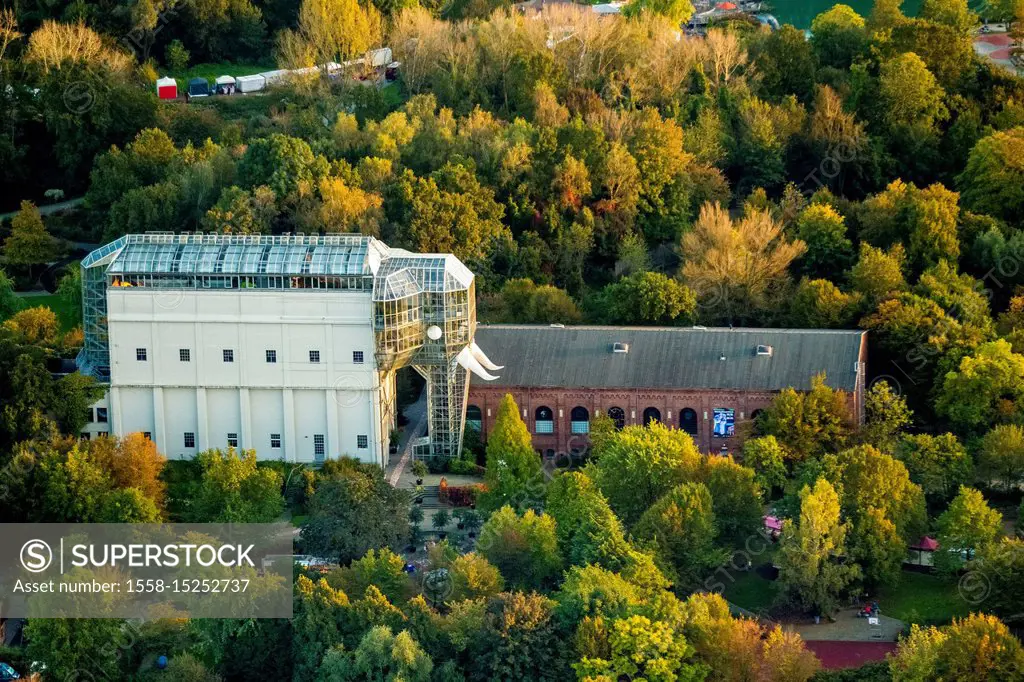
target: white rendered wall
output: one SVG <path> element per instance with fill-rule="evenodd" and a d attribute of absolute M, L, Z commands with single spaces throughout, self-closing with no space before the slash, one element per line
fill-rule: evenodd
<path fill-rule="evenodd" d="M 237 434 L 239 447 L 255 449 L 260 459 L 314 462 L 315 435 L 324 435 L 326 458 L 347 455 L 386 466 L 392 409 L 380 401 L 393 400 L 393 377 L 382 386 L 374 362 L 370 292 L 229 290 L 168 291 L 139 288 L 108 288 L 108 323 L 111 367 L 110 404 L 110 430 L 115 433 L 150 432 L 159 449 L 170 458 L 191 457 L 203 449 L 228 446 L 228 434 Z M 194 434 L 195 447 L 185 447 L 185 433 Z M 362 351 L 363 364 L 354 363 L 353 351 Z M 272 434 L 280 434 L 281 447 L 272 447 Z M 319 351 L 320 363 L 310 362 L 310 351 Z M 276 363 L 267 362 L 267 350 L 276 351 Z M 224 350 L 231 350 L 233 362 L 225 361 Z M 366 436 L 366 448 L 360 448 L 358 436 Z M 188 361 L 181 361 L 181 349 L 188 350 Z M 137 349 L 145 349 L 145 360 L 139 360 Z"/>

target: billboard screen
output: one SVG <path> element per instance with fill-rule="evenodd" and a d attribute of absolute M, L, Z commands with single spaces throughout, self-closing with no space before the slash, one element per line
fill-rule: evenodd
<path fill-rule="evenodd" d="M 714 408 L 713 413 L 713 436 L 719 438 L 727 438 L 734 436 L 735 426 L 735 414 L 733 409 L 729 408 Z"/>

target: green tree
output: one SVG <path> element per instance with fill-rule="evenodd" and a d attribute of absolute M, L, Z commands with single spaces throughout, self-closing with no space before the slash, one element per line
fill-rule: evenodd
<path fill-rule="evenodd" d="M 964 203 L 969 209 L 1020 225 L 1024 209 L 1024 170 L 1018 162 L 1024 152 L 1024 126 L 1005 131 L 997 131 L 979 140 L 971 151 L 964 169 L 957 179 Z"/>
<path fill-rule="evenodd" d="M 741 543 L 753 533 L 761 528 L 763 511 L 761 500 L 761 491 L 756 481 L 756 475 L 753 469 L 736 463 L 731 457 L 709 456 L 704 458 L 699 475 L 710 491 L 721 537 L 737 544 Z"/>
<path fill-rule="evenodd" d="M 238 167 L 239 178 L 245 185 L 252 186 L 267 185 L 281 201 L 291 201 L 297 198 L 300 186 L 313 187 L 328 173 L 328 162 L 321 156 L 315 155 L 308 143 L 300 139 L 275 133 L 268 138 L 260 138 L 249 143 Z"/>
<path fill-rule="evenodd" d="M 912 52 L 906 52 L 883 62 L 880 67 L 878 95 L 882 121 L 893 130 L 917 127 L 930 131 L 937 122 L 944 120 L 948 113 L 943 102 L 945 93 L 920 57 Z"/>
<path fill-rule="evenodd" d="M 113 643 L 126 641 L 125 636 L 132 637 L 132 627 L 127 620 L 112 618 L 92 618 L 88 619 L 30 619 L 25 626 L 24 633 L 27 650 L 31 660 L 45 664 L 47 673 L 57 679 L 71 679 L 91 671 L 103 670 L 108 675 L 116 678 L 126 674 L 121 649 Z"/>
<path fill-rule="evenodd" d="M 789 314 L 790 324 L 796 328 L 851 328 L 861 308 L 863 297 L 860 292 L 845 293 L 827 279 L 809 279 L 805 277 L 799 283 L 791 299 Z"/>
<path fill-rule="evenodd" d="M 307 505 L 308 517 L 300 531 L 305 550 L 318 556 L 336 556 L 343 565 L 364 555 L 368 550 L 386 547 L 400 547 L 407 541 L 410 531 L 409 523 L 410 499 L 408 492 L 394 488 L 385 478 L 383 470 L 378 466 L 347 458 L 325 462 Z"/>
<path fill-rule="evenodd" d="M 607 635 L 609 651 L 609 658 L 585 658 L 574 666 L 579 680 L 643 679 L 652 682 L 693 682 L 704 679 L 708 672 L 707 668 L 697 663 L 687 662 L 692 658 L 694 650 L 680 633 L 674 631 L 671 625 L 663 621 L 651 621 L 648 617 L 636 615 L 628 618 L 616 620 L 611 623 Z"/>
<path fill-rule="evenodd" d="M 851 269 L 850 277 L 853 288 L 864 296 L 868 305 L 872 308 L 880 302 L 908 288 L 904 277 L 903 270 L 905 259 L 905 250 L 901 244 L 897 244 L 887 252 L 862 241 L 857 263 Z"/>
<path fill-rule="evenodd" d="M 775 436 L 785 447 L 788 455 L 797 461 L 841 448 L 849 438 L 851 426 L 849 422 L 846 393 L 827 386 L 824 375 L 818 375 L 812 379 L 810 392 L 802 393 L 790 388 L 785 389 L 778 394 L 770 407 L 759 415 L 756 426 L 759 434 Z"/>
<path fill-rule="evenodd" d="M 939 547 L 934 556 L 936 568 L 944 572 L 952 573 L 960 569 L 972 555 L 997 539 L 1002 531 L 1002 515 L 989 507 L 982 493 L 972 488 L 961 486 L 959 493 L 952 501 L 947 509 L 937 520 L 937 539 Z"/>
<path fill-rule="evenodd" d="M 982 599 L 979 607 L 1011 622 L 1018 620 L 1024 609 L 1024 538 L 1005 538 L 981 547 L 977 552 L 974 560 L 967 564 L 967 572 L 982 576 L 986 592 L 977 596 Z"/>
<path fill-rule="evenodd" d="M 284 500 L 281 493 L 282 483 L 281 475 L 272 469 L 258 467 L 255 449 L 239 451 L 230 448 L 227 452 L 216 449 L 202 451 L 197 457 L 202 474 L 190 516 L 197 522 L 269 523 L 278 518 L 284 507 Z"/>
<path fill-rule="evenodd" d="M 412 590 L 410 578 L 404 570 L 406 561 L 386 547 L 377 550 L 369 549 L 364 556 L 351 562 L 349 566 L 338 571 L 332 578 L 332 584 L 340 585 L 345 594 L 362 595 L 372 586 L 379 590 L 391 603 L 401 603 L 408 599 Z"/>
<path fill-rule="evenodd" d="M 1024 428 L 1015 424 L 997 425 L 983 437 L 977 452 L 977 472 L 980 478 L 987 483 L 999 480 L 1008 492 L 1015 489 L 1024 477 Z"/>
<path fill-rule="evenodd" d="M 788 457 L 784 447 L 773 435 L 748 439 L 744 444 L 742 452 L 744 465 L 751 468 L 755 471 L 755 480 L 763 491 L 768 495 L 773 491 L 783 488 L 787 478 L 786 462 Z"/>
<path fill-rule="evenodd" d="M 14 291 L 14 283 L 2 269 L 0 269 L 0 321 L 6 320 L 20 310 L 22 306 L 22 302 L 16 295 Z"/>
<path fill-rule="evenodd" d="M 629 426 L 612 434 L 605 442 L 593 446 L 593 461 L 585 468 L 587 473 L 607 499 L 611 507 L 627 526 L 631 527 L 654 502 L 677 485 L 695 479 L 701 463 L 701 457 L 691 436 L 683 431 L 666 427 L 658 423 L 653 423 L 646 427 Z"/>
<path fill-rule="evenodd" d="M 315 675 L 326 653 L 333 647 L 341 643 L 342 639 L 339 617 L 349 604 L 349 599 L 343 591 L 332 587 L 323 577 L 316 582 L 301 574 L 296 580 L 291 642 L 294 662 L 294 674 L 301 679 L 310 679 Z"/>
<path fill-rule="evenodd" d="M 382 21 L 380 14 L 372 3 L 360 3 L 356 0 L 302 0 L 299 8 L 297 33 L 293 34 L 289 31 L 285 35 L 294 35 L 303 44 L 318 65 L 325 65 L 330 62 L 344 62 L 362 55 L 374 46 L 381 37 Z M 297 64 L 294 66 L 308 66 L 311 64 Z"/>
<path fill-rule="evenodd" d="M 487 491 L 480 501 L 482 507 L 492 509 L 507 505 L 519 508 L 540 507 L 544 483 L 540 460 L 532 445 L 532 437 L 520 414 L 519 408 L 511 394 L 505 394 L 496 412 L 494 426 L 488 437 L 486 449 L 486 467 L 485 476 Z"/>
<path fill-rule="evenodd" d="M 472 600 L 491 597 L 503 591 L 505 582 L 497 567 L 491 564 L 482 554 L 471 553 L 458 556 L 452 563 L 449 568 L 452 585 L 451 601 Z"/>
<path fill-rule="evenodd" d="M 906 427 L 910 425 L 913 412 L 908 408 L 905 398 L 893 389 L 886 380 L 875 381 L 868 390 L 865 397 L 865 410 L 866 420 L 860 434 L 863 441 L 884 452 L 891 453 L 899 437 Z"/>
<path fill-rule="evenodd" d="M 847 70 L 866 47 L 866 31 L 864 19 L 848 5 L 837 4 L 827 11 L 816 16 L 811 24 L 811 44 L 821 64 Z"/>
<path fill-rule="evenodd" d="M 643 514 L 633 530 L 636 536 L 653 544 L 661 565 L 677 576 L 677 585 L 696 585 L 707 570 L 723 563 L 726 558 L 725 552 L 715 548 L 715 541 L 718 534 L 711 494 L 703 483 L 684 483 L 671 490 L 658 500 Z"/>
<path fill-rule="evenodd" d="M 62 301 L 70 312 L 70 315 L 76 320 L 82 320 L 82 290 L 81 269 L 77 262 L 69 265 L 64 275 L 60 278 L 57 293 Z"/>
<path fill-rule="evenodd" d="M 801 272 L 810 277 L 826 277 L 838 268 L 845 269 L 852 263 L 853 257 L 852 244 L 846 235 L 847 231 L 844 218 L 828 204 L 811 204 L 798 215 L 796 223 L 796 234 L 806 245 L 806 251 L 798 262 Z"/>
<path fill-rule="evenodd" d="M 31 201 L 22 201 L 20 210 L 11 221 L 11 232 L 4 242 L 4 259 L 10 265 L 25 268 L 31 277 L 33 267 L 49 262 L 58 256 L 57 244 L 47 231 L 38 210 Z"/>
<path fill-rule="evenodd" d="M 622 9 L 622 13 L 628 17 L 637 17 L 647 13 L 664 16 L 674 25 L 679 25 L 687 22 L 693 14 L 694 8 L 689 0 L 630 0 Z"/>
<path fill-rule="evenodd" d="M 896 445 L 895 456 L 904 463 L 912 481 L 921 486 L 931 506 L 944 505 L 955 495 L 960 486 L 967 484 L 973 476 L 973 463 L 966 449 L 953 434 L 947 433 L 935 436 L 928 434 L 916 434 L 903 436 Z"/>
<path fill-rule="evenodd" d="M 1024 395 L 1024 356 L 1013 353 L 1011 345 L 1003 339 L 998 340 L 978 346 L 974 354 L 962 358 L 957 368 L 947 373 L 937 391 L 936 412 L 947 418 L 957 427 L 966 433 L 975 433 L 988 427 L 999 421 L 1015 419 L 1021 412 Z"/>
<path fill-rule="evenodd" d="M 697 299 L 689 288 L 662 274 L 653 272 L 637 272 L 606 286 L 599 294 L 600 315 L 611 324 L 640 325 L 657 325 L 692 324 L 696 317 Z"/>
<path fill-rule="evenodd" d="M 818 614 L 829 615 L 839 606 L 841 594 L 860 576 L 860 569 L 855 563 L 844 563 L 848 526 L 841 522 L 839 496 L 827 480 L 819 479 L 812 488 L 806 485 L 800 493 L 801 506 L 798 522 L 785 521 L 777 560 L 780 566 L 780 594 L 788 603 Z"/>
<path fill-rule="evenodd" d="M 165 49 L 165 57 L 164 61 L 168 68 L 172 71 L 181 73 L 185 71 L 188 67 L 191 56 L 190 52 L 186 49 L 180 40 L 174 39 L 169 43 Z"/>
<path fill-rule="evenodd" d="M 803 32 L 787 24 L 765 36 L 757 47 L 755 63 L 761 75 L 761 84 L 774 99 L 780 99 L 788 95 L 795 95 L 802 101 L 807 102 L 813 93 L 815 72 L 817 64 L 814 52 Z"/>
<path fill-rule="evenodd" d="M 379 626 L 371 629 L 364 635 L 351 657 L 351 680 L 362 682 L 430 682 L 433 662 L 406 630 L 395 635 L 387 626 Z"/>
<path fill-rule="evenodd" d="M 569 672 L 566 668 L 558 624 L 553 616 L 554 601 L 538 593 L 501 593 L 487 603 L 482 626 L 476 630 L 468 648 L 468 677 L 472 680 L 500 680 L 504 682 L 519 680 L 535 680 L 539 682 L 554 682 L 567 679 Z"/>
<path fill-rule="evenodd" d="M 521 517 L 511 506 L 504 506 L 493 514 L 483 526 L 477 543 L 478 551 L 490 562 L 497 567 L 508 583 L 526 589 L 539 589 L 548 583 L 559 571 L 561 564 L 558 548 L 555 520 L 546 514 L 538 514 L 529 508 Z"/>

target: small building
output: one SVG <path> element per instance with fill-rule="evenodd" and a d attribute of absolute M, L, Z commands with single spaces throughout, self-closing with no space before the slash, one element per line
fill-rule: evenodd
<path fill-rule="evenodd" d="M 156 82 L 158 98 L 164 100 L 173 100 L 177 98 L 177 83 L 175 78 L 165 77 L 158 79 L 157 84 Z"/>
<path fill-rule="evenodd" d="M 591 420 L 598 414 L 608 415 L 618 427 L 656 421 L 691 434 L 701 450 L 722 453 L 736 452 L 753 419 L 786 387 L 809 391 L 813 377 L 824 372 L 828 386 L 847 392 L 851 422 L 863 421 L 867 352 L 866 332 L 855 330 L 762 329 L 577 326 L 480 325 L 476 337 L 496 364 L 506 367 L 494 381 L 471 380 L 466 423 L 488 434 L 500 401 L 507 392 L 513 395 L 533 436 L 534 447 L 545 455 L 583 451 L 588 444 Z"/>
<path fill-rule="evenodd" d="M 190 98 L 206 97 L 210 95 L 210 88 L 209 83 L 206 79 L 197 77 L 190 80 L 188 87 L 188 97 Z"/>

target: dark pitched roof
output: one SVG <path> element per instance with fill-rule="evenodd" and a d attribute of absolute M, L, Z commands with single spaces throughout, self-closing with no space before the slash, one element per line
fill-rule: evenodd
<path fill-rule="evenodd" d="M 501 377 L 489 383 L 474 377 L 471 381 L 482 386 L 591 388 L 670 388 L 760 390 L 780 390 L 787 387 L 808 390 L 813 375 L 825 371 L 828 385 L 852 392 L 856 386 L 856 367 L 866 332 L 855 330 L 824 330 L 729 328 L 678 328 L 571 326 L 479 325 L 474 340 L 494 363 L 505 367 L 493 373 Z M 756 355 L 757 345 L 772 346 L 771 356 Z M 628 353 L 612 353 L 614 343 L 629 344 Z"/>

